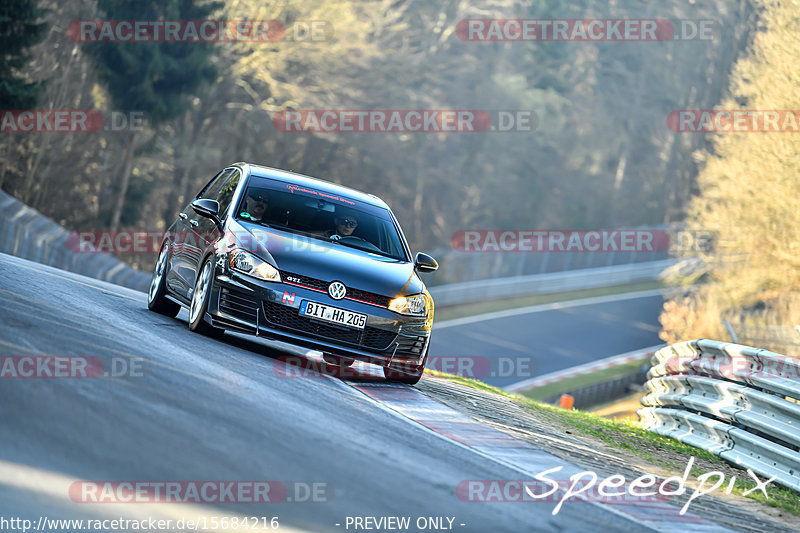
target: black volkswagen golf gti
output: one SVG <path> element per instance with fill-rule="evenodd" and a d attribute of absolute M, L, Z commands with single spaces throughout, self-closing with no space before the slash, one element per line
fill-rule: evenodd
<path fill-rule="evenodd" d="M 420 252 L 413 258 L 398 222 L 387 205 L 378 197 L 307 176 L 239 162 L 223 170 L 208 183 L 171 226 L 160 249 L 149 292 L 148 308 L 174 318 L 182 306 L 189 308 L 189 329 L 210 335 L 228 330 L 250 333 L 321 351 L 327 364 L 349 366 L 357 359 L 382 366 L 387 380 L 413 384 L 420 379 L 425 366 L 433 320 L 433 300 L 417 273 L 434 272 L 439 266 L 433 258 Z"/>

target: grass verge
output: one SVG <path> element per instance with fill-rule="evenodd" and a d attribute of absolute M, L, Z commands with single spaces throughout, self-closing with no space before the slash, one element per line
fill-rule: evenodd
<path fill-rule="evenodd" d="M 730 465 L 726 461 L 715 455 L 673 439 L 645 430 L 637 420 L 611 420 L 591 413 L 575 410 L 568 410 L 540 402 L 524 396 L 509 393 L 503 390 L 479 381 L 434 371 L 426 371 L 426 373 L 487 392 L 510 398 L 545 418 L 561 425 L 574 428 L 576 435 L 589 435 L 623 452 L 635 454 L 653 464 L 671 471 L 682 471 L 690 456 L 721 465 Z M 785 511 L 796 516 L 800 516 L 800 494 L 790 489 L 771 484 L 767 488 L 767 498 L 759 491 L 744 494 L 757 485 L 738 475 L 733 493 Z M 682 467 L 678 462 L 666 460 L 657 451 L 668 450 L 686 458 Z M 697 476 L 706 472 L 694 467 L 691 474 Z"/>

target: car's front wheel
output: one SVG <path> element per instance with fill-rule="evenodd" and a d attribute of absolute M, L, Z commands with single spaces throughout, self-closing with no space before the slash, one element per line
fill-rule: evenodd
<path fill-rule="evenodd" d="M 400 368 L 395 368 L 387 366 L 383 368 L 384 377 L 390 382 L 411 385 L 417 384 L 420 380 L 424 372 L 425 365 L 427 361 L 427 350 L 425 356 L 419 365 L 406 365 Z"/>
<path fill-rule="evenodd" d="M 212 326 L 204 320 L 208 307 L 213 279 L 213 262 L 209 259 L 204 262 L 199 275 L 197 277 L 192 295 L 189 320 L 189 330 L 206 335 L 216 336 L 222 334 L 224 330 Z"/>
<path fill-rule="evenodd" d="M 175 317 L 180 310 L 180 305 L 166 298 L 166 276 L 168 257 L 168 253 L 166 243 L 160 251 L 153 274 L 148 294 L 148 308 L 153 311 L 169 317 Z"/>

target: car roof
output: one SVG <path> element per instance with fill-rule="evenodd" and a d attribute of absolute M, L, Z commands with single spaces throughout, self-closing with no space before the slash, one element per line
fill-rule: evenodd
<path fill-rule="evenodd" d="M 289 171 L 243 162 L 238 162 L 233 165 L 241 168 L 246 174 L 249 169 L 251 175 L 258 177 L 264 177 L 313 188 L 328 193 L 349 197 L 369 204 L 375 206 L 389 209 L 388 205 L 378 197 L 374 195 L 365 193 L 352 188 L 337 184 L 324 180 Z"/>

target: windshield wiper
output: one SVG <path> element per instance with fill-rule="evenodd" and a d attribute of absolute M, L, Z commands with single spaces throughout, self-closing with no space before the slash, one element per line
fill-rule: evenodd
<path fill-rule="evenodd" d="M 349 248 L 367 252 L 371 253 L 396 260 L 400 260 L 399 259 L 382 251 L 382 250 L 373 244 L 366 241 L 373 248 L 370 248 L 359 246 L 355 243 L 342 242 L 340 239 L 329 239 L 329 242 L 334 242 Z"/>

